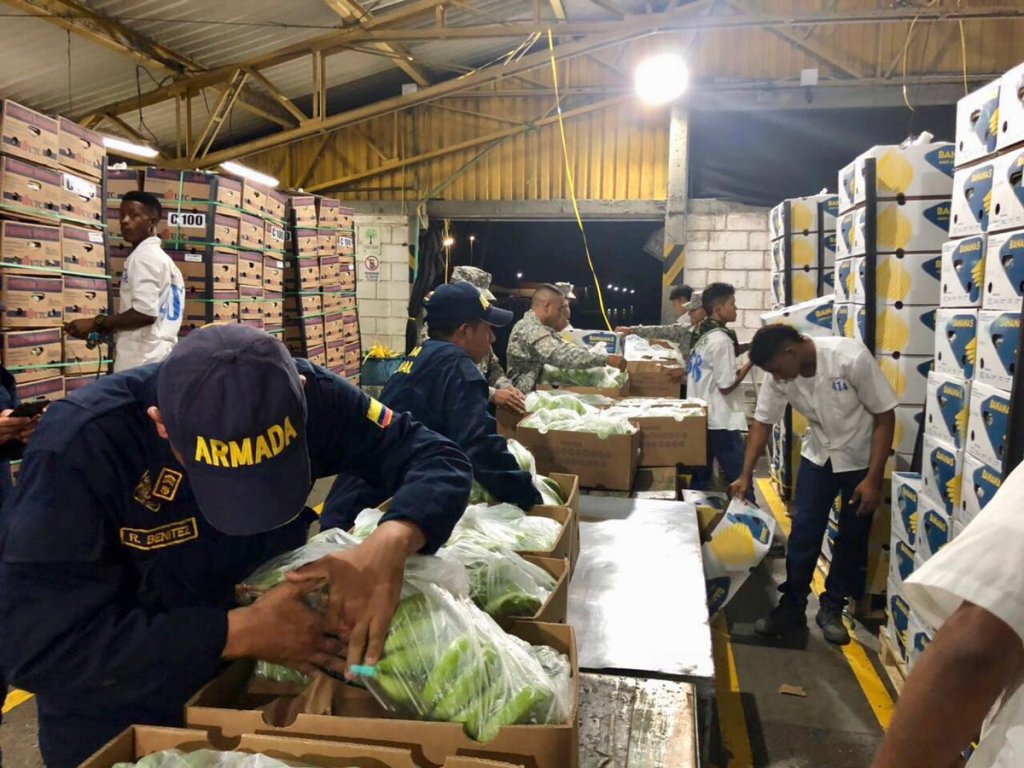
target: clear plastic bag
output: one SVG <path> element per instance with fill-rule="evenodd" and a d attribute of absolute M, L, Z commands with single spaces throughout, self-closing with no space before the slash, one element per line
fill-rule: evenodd
<path fill-rule="evenodd" d="M 532 476 L 537 474 L 536 462 L 534 456 L 528 449 L 515 439 L 508 439 L 507 444 L 509 452 L 514 456 L 522 471 L 529 472 Z"/>
<path fill-rule="evenodd" d="M 527 561 L 514 552 L 505 548 L 489 548 L 471 540 L 464 539 L 441 548 L 440 556 L 452 559 L 462 564 L 466 569 L 470 586 L 470 595 L 474 603 L 486 613 L 494 618 L 532 617 L 543 607 L 555 585 L 555 579 L 544 569 Z"/>
<path fill-rule="evenodd" d="M 515 551 L 549 552 L 553 549 L 561 532 L 561 524 L 549 518 L 529 516 L 522 510 L 509 503 L 490 506 L 478 505 L 470 506 L 456 525 L 449 542 L 471 541 L 491 549 L 504 548 Z"/>
<path fill-rule="evenodd" d="M 566 722 L 572 709 L 567 680 L 563 680 L 564 666 L 554 658 L 555 650 L 536 651 L 502 631 L 494 621 L 467 599 L 460 599 L 432 585 L 425 585 L 421 593 L 404 599 L 397 608 L 383 656 L 372 675 L 364 678 L 365 684 L 383 706 L 391 712 L 420 719 L 462 723 L 468 736 L 483 743 L 495 739 L 501 726 L 517 724 L 558 724 Z"/>
<path fill-rule="evenodd" d="M 262 679 L 280 683 L 286 683 L 305 686 L 311 681 L 310 677 L 299 671 L 290 667 L 261 660 L 257 662 L 254 674 L 257 677 Z"/>
<path fill-rule="evenodd" d="M 575 393 L 563 393 L 540 390 L 529 393 L 526 397 L 525 404 L 527 412 L 534 413 L 540 411 L 572 411 L 579 414 L 591 413 L 597 410 L 596 406 L 584 401 L 582 396 Z M 613 402 L 608 398 L 596 396 L 607 400 Z"/>
<path fill-rule="evenodd" d="M 352 535 L 356 538 L 361 540 L 365 539 L 375 530 L 383 516 L 384 512 L 377 508 L 368 508 L 361 511 L 354 521 Z"/>
<path fill-rule="evenodd" d="M 303 768 L 304 764 L 296 762 L 286 762 L 260 754 L 250 754 L 232 751 L 226 752 L 204 749 L 187 753 L 176 749 L 172 749 L 151 754 L 134 763 L 116 763 L 112 768 Z"/>
<path fill-rule="evenodd" d="M 551 431 L 585 432 L 598 434 L 602 438 L 615 434 L 635 434 L 639 429 L 624 416 L 613 414 L 609 415 L 607 411 L 581 415 L 572 412 L 560 411 L 537 411 L 520 422 L 520 426 L 535 429 L 542 433 Z"/>
<path fill-rule="evenodd" d="M 544 364 L 541 376 L 541 382 L 552 385 L 589 387 L 601 389 L 614 389 L 621 388 L 628 380 L 628 374 L 610 366 L 602 366 L 585 369 L 564 369 Z"/>
<path fill-rule="evenodd" d="M 334 553 L 352 549 L 362 543 L 360 539 L 339 529 L 329 529 L 313 537 L 303 546 L 272 559 L 258 568 L 236 588 L 236 596 L 241 604 L 250 604 L 263 594 L 284 581 L 287 573 Z M 439 584 L 453 593 L 459 595 L 468 595 L 469 586 L 465 571 L 458 563 L 434 556 L 422 555 L 412 555 L 406 562 L 403 591 L 403 596 L 413 593 L 419 584 Z M 311 593 L 316 605 L 321 604 L 323 596 Z M 366 510 L 366 512 L 380 512 L 380 510 Z"/>

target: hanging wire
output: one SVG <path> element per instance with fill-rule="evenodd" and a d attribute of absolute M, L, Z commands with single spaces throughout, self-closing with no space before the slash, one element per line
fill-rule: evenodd
<path fill-rule="evenodd" d="M 961 44 L 961 54 L 964 91 L 965 95 L 969 94 L 967 59 L 967 50 L 964 23 L 962 17 L 958 22 Z M 957 0 L 957 4 L 958 10 L 961 6 L 961 0 Z"/>
<path fill-rule="evenodd" d="M 67 86 L 68 90 L 67 99 L 67 114 L 73 114 L 72 104 L 73 102 L 72 71 L 71 32 L 70 27 L 67 31 Z"/>
<path fill-rule="evenodd" d="M 609 331 L 614 329 L 610 322 L 606 310 L 600 281 L 596 273 L 580 211 L 576 194 L 573 175 L 567 146 L 567 142 L 559 92 L 557 70 L 554 48 L 553 34 L 550 27 L 547 32 L 559 127 L 564 158 L 567 183 L 573 205 L 573 208 L 582 237 L 587 260 L 594 282 L 600 310 L 603 319 Z"/>

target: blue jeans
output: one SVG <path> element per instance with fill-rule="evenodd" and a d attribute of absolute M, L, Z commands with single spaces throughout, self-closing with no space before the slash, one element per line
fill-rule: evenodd
<path fill-rule="evenodd" d="M 815 567 L 819 556 L 833 501 L 838 496 L 842 496 L 838 536 L 833 549 L 833 557 L 820 602 L 823 608 L 841 611 L 849 597 L 859 598 L 863 591 L 867 567 L 868 545 L 873 515 L 858 516 L 850 499 L 856 487 L 866 477 L 867 469 L 834 473 L 830 461 L 822 467 L 802 457 L 795 493 L 795 509 L 792 516 L 792 530 L 788 542 L 786 563 L 787 579 L 778 589 L 783 593 L 781 602 L 805 611 Z"/>
<path fill-rule="evenodd" d="M 745 453 L 745 444 L 742 431 L 712 429 L 708 431 L 710 453 L 708 463 L 705 469 L 696 473 L 693 479 L 693 490 L 706 490 L 712 476 L 713 465 L 716 460 L 721 468 L 727 484 L 731 484 L 741 476 L 743 468 Z M 748 501 L 754 502 L 753 488 L 748 491 Z"/>

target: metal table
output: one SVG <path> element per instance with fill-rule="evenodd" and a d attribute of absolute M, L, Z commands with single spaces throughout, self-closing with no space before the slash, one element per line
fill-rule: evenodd
<path fill-rule="evenodd" d="M 570 587 L 568 621 L 576 630 L 581 678 L 581 768 L 660 766 L 686 768 L 699 765 L 698 753 L 708 748 L 706 735 L 714 692 L 714 667 L 696 508 L 687 503 L 585 495 L 581 498 L 580 555 Z"/>

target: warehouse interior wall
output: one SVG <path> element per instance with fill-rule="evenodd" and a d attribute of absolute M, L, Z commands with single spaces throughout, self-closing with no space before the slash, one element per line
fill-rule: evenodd
<path fill-rule="evenodd" d="M 405 351 L 405 337 L 408 302 L 410 297 L 409 264 L 410 219 L 401 215 L 375 215 L 359 214 L 354 217 L 356 233 L 357 304 L 364 354 L 374 345 L 382 345 L 399 352 Z"/>

